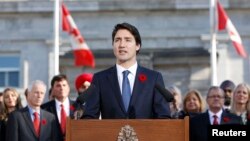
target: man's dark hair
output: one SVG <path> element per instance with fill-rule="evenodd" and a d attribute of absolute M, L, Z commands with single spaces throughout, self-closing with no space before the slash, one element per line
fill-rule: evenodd
<path fill-rule="evenodd" d="M 112 44 L 113 44 L 115 36 L 118 31 L 118 30 L 125 29 L 129 31 L 134 37 L 136 42 L 136 45 L 140 45 L 141 48 L 142 43 L 141 45 L 141 39 L 140 34 L 137 28 L 134 26 L 128 23 L 124 22 L 125 23 L 121 23 L 116 25 L 115 26 L 112 33 Z M 136 52 L 138 54 L 140 50 L 140 49 Z"/>
<path fill-rule="evenodd" d="M 229 88 L 233 91 L 235 89 L 235 85 L 234 82 L 233 82 L 230 80 L 226 80 L 222 82 L 220 86 L 220 88 L 224 90 L 224 89 Z"/>
<path fill-rule="evenodd" d="M 58 74 L 60 75 L 56 75 L 52 78 L 51 83 L 51 88 L 54 86 L 55 82 L 65 80 L 68 82 L 67 76 L 63 74 Z"/>
<path fill-rule="evenodd" d="M 222 82 L 220 86 L 221 89 L 223 89 L 225 96 L 225 100 L 224 105 L 226 106 L 230 106 L 231 102 L 231 97 L 233 96 L 230 96 L 226 95 L 226 91 L 225 93 L 226 89 L 228 91 L 227 89 L 230 89 L 231 92 L 233 92 L 235 88 L 235 86 L 234 82 L 233 82 L 230 80 L 226 80 Z"/>

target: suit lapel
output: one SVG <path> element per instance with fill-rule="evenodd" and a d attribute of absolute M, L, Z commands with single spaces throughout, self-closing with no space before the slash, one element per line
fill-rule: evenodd
<path fill-rule="evenodd" d="M 59 123 L 59 120 L 57 114 L 56 107 L 56 103 L 54 99 L 51 103 L 52 105 L 51 104 L 50 109 L 51 113 L 53 113 L 56 119 L 56 122 Z"/>
<path fill-rule="evenodd" d="M 69 104 L 70 112 L 69 117 L 72 119 L 74 119 L 74 114 L 75 110 L 72 106 L 74 103 L 75 102 L 69 99 L 69 102 L 70 106 Z"/>
<path fill-rule="evenodd" d="M 138 96 L 143 93 L 142 92 L 142 91 L 146 85 L 146 83 L 143 83 L 138 79 L 140 74 L 144 74 L 146 75 L 144 71 L 143 72 L 143 68 L 138 65 L 137 71 L 136 73 L 135 80 L 133 88 L 131 100 L 129 105 L 134 105 Z"/>
<path fill-rule="evenodd" d="M 34 136 L 37 137 L 35 131 L 32 120 L 30 116 L 30 115 L 28 107 L 25 107 L 24 111 L 23 112 L 23 116 L 28 126 L 31 130 Z"/>
<path fill-rule="evenodd" d="M 47 122 L 46 115 L 45 115 L 43 110 L 40 110 L 40 137 L 39 135 L 40 139 L 38 140 L 43 140 L 42 137 L 47 135 L 44 134 L 48 134 L 50 133 L 46 133 L 46 126 Z"/>
<path fill-rule="evenodd" d="M 211 125 L 209 115 L 208 109 L 206 112 L 206 116 L 204 116 L 204 121 L 208 122 L 207 123 L 206 125 Z"/>
<path fill-rule="evenodd" d="M 54 99 L 50 104 L 51 104 L 50 107 L 49 111 L 54 114 L 56 121 L 56 125 L 58 129 L 61 129 L 61 128 L 59 120 L 57 114 L 56 107 L 56 103 Z M 61 130 L 59 131 L 61 135 L 62 134 Z"/>
<path fill-rule="evenodd" d="M 116 66 L 115 66 L 111 68 L 110 73 L 108 76 L 108 79 L 111 85 L 111 88 L 114 92 L 116 98 L 120 106 L 124 113 L 125 111 L 126 113 L 125 108 L 126 107 L 124 107 L 122 98 L 119 85 L 117 73 Z"/>
<path fill-rule="evenodd" d="M 233 120 L 229 118 L 231 118 L 229 114 L 223 110 L 221 118 L 221 124 L 228 124 L 233 121 L 230 120 Z"/>

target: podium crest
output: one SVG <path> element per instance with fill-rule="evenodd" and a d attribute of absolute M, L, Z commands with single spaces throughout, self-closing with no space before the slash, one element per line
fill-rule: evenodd
<path fill-rule="evenodd" d="M 134 127 L 132 127 L 129 125 L 124 125 L 126 126 L 122 127 L 120 131 L 118 136 L 117 141 L 139 141 L 137 137 L 136 133 L 133 128 Z"/>

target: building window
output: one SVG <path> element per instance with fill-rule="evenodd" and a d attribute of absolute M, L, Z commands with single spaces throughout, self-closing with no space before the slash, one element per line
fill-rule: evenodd
<path fill-rule="evenodd" d="M 17 56 L 0 56 L 0 87 L 20 87 L 19 81 L 20 73 L 20 58 Z"/>

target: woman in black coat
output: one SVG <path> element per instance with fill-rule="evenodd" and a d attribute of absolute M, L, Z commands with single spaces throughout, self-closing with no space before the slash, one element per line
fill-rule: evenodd
<path fill-rule="evenodd" d="M 22 108 L 22 106 L 20 96 L 15 89 L 11 88 L 6 88 L 3 93 L 3 101 L 1 105 L 0 120 L 0 140 L 3 141 L 5 140 L 5 133 L 6 125 L 8 118 L 9 114 L 13 111 Z"/>

